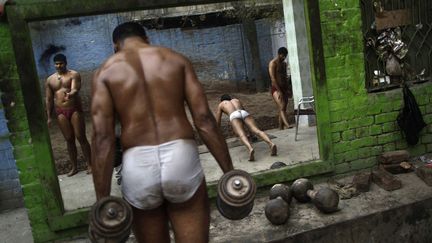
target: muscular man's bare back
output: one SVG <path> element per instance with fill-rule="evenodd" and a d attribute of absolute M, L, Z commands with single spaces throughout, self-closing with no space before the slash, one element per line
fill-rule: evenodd
<path fill-rule="evenodd" d="M 244 109 L 241 103 L 238 99 L 233 99 L 229 100 L 226 100 L 222 101 L 219 105 L 221 110 L 229 116 L 232 112 L 239 110 L 243 110 Z"/>
<path fill-rule="evenodd" d="M 184 81 L 186 60 L 179 54 L 165 48 L 142 45 L 135 48 L 126 50 L 111 57 L 101 68 L 97 75 L 99 82 L 104 82 L 109 89 L 112 99 L 116 101 L 114 105 L 115 112 L 119 115 L 122 128 L 122 144 L 124 149 L 140 145 L 154 145 L 181 138 L 193 138 L 193 130 L 187 118 L 184 105 L 185 95 L 183 91 L 185 86 Z"/>

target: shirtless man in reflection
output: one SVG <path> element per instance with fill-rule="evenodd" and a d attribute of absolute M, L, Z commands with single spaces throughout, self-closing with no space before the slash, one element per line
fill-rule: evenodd
<path fill-rule="evenodd" d="M 200 136 L 218 163 L 224 173 L 234 169 L 226 143 L 216 124 L 214 117 L 209 108 L 203 87 L 198 80 L 191 63 L 186 57 L 167 48 L 150 45 L 143 27 L 137 23 L 130 22 L 119 25 L 114 29 L 113 38 L 115 54 L 106 61 L 95 74 L 93 81 L 92 119 L 93 123 L 92 151 L 93 177 L 97 200 L 110 195 L 113 166 L 115 131 L 115 116 L 121 123 L 121 143 L 123 150 L 121 190 L 124 198 L 133 208 L 133 230 L 138 242 L 170 242 L 168 222 L 170 222 L 175 236 L 175 242 L 208 242 L 209 232 L 209 203 L 203 171 L 201 166 L 192 126 L 187 117 L 184 104 L 188 105 L 195 126 Z"/>
<path fill-rule="evenodd" d="M 240 100 L 231 98 L 231 96 L 227 94 L 221 95 L 221 101 L 217 108 L 216 120 L 219 127 L 221 122 L 222 112 L 229 116 L 229 119 L 235 133 L 240 139 L 242 143 L 246 146 L 249 151 L 249 161 L 254 161 L 254 150 L 248 139 L 245 131 L 243 126 L 243 122 L 247 125 L 250 130 L 258 136 L 264 141 L 268 144 L 271 152 L 271 156 L 277 155 L 277 148 L 276 146 L 265 133 L 258 128 L 252 116 L 244 109 L 242 104 Z"/>
<path fill-rule="evenodd" d="M 284 127 L 289 128 L 294 127 L 294 124 L 289 124 L 286 112 L 287 109 L 288 99 L 292 98 L 292 88 L 291 79 L 288 75 L 287 70 L 287 63 L 283 60 L 285 60 L 288 53 L 287 49 L 284 47 L 278 48 L 278 54 L 275 58 L 270 61 L 269 66 L 269 73 L 271 80 L 271 94 L 273 99 L 278 107 L 278 115 L 279 127 L 282 131 Z"/>
<path fill-rule="evenodd" d="M 48 77 L 45 85 L 47 121 L 49 128 L 52 122 L 51 118 L 54 104 L 55 110 L 59 127 L 67 143 L 67 147 L 72 167 L 71 171 L 67 175 L 72 176 L 78 172 L 77 165 L 77 148 L 75 142 L 75 138 L 80 142 L 83 155 L 87 163 L 88 168 L 87 173 L 91 173 L 90 158 L 90 145 L 85 134 L 85 124 L 82 109 L 81 100 L 78 93 L 81 87 L 81 79 L 79 73 L 73 70 L 67 69 L 67 62 L 66 57 L 62 54 L 57 54 L 54 58 L 55 67 L 57 72 Z"/>

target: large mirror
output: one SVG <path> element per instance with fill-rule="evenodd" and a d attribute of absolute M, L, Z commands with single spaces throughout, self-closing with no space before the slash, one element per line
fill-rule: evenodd
<path fill-rule="evenodd" d="M 300 76 L 297 70 L 290 71 L 290 61 L 300 65 L 305 62 L 304 57 L 289 52 L 299 47 L 291 47 L 295 43 L 308 42 L 307 35 L 286 34 L 287 29 L 285 21 L 290 19 L 283 16 L 281 1 L 254 1 L 254 3 L 244 2 L 212 4 L 99 15 L 30 22 L 29 26 L 37 72 L 39 77 L 41 94 L 44 100 L 52 100 L 52 107 L 46 103 L 45 108 L 52 108 L 49 131 L 54 162 L 57 173 L 65 210 L 71 210 L 89 206 L 95 202 L 95 197 L 92 178 L 87 172 L 87 141 L 90 142 L 92 130 L 90 118 L 91 88 L 91 81 L 93 73 L 106 58 L 113 54 L 111 35 L 116 25 L 128 21 L 136 21 L 145 26 L 151 44 L 168 47 L 187 56 L 192 62 L 196 72 L 205 89 L 210 108 L 215 114 L 222 95 L 229 94 L 242 102 L 246 111 L 253 117 L 257 127 L 266 133 L 268 137 L 277 147 L 277 156 L 272 156 L 272 148 L 258 135 L 254 134 L 248 126 L 244 126 L 248 141 L 254 149 L 254 161 L 250 161 L 251 155 L 248 149 L 234 133 L 228 116 L 223 114 L 220 128 L 226 139 L 235 168 L 243 169 L 251 173 L 266 171 L 277 161 L 290 165 L 319 159 L 319 153 L 311 75 L 303 72 Z M 286 69 L 277 68 L 277 75 L 288 76 L 294 71 L 296 76 L 290 88 L 293 94 L 287 101 L 286 119 L 291 128 L 281 125 L 280 113 L 271 91 L 271 80 L 269 74 L 269 63 L 277 58 L 279 47 L 287 47 L 288 55 L 284 61 L 289 64 Z M 215 160 L 197 137 L 202 165 L 208 182 L 218 181 L 222 173 Z M 114 172 L 112 184 L 112 194 L 121 195 L 119 185 L 121 181 L 118 172 L 119 166 Z M 68 94 L 67 86 L 80 83 L 78 95 Z M 66 67 L 61 65 L 61 55 L 57 54 L 63 54 L 67 59 Z M 305 23 L 300 21 L 289 26 L 302 26 L 305 30 Z M 71 134 L 80 134 L 80 140 L 71 138 Z M 76 156 L 76 174 L 72 167 Z"/>

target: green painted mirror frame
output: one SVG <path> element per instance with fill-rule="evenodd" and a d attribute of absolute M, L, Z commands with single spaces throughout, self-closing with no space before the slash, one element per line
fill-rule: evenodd
<path fill-rule="evenodd" d="M 30 132 L 40 181 L 44 186 L 44 202 L 48 217 L 48 222 L 52 231 L 59 231 L 86 225 L 88 221 L 88 215 L 89 207 L 65 212 L 57 176 L 54 165 L 50 141 L 42 99 L 33 54 L 28 23 L 34 21 L 103 14 L 117 12 L 203 4 L 222 2 L 228 1 L 182 0 L 125 0 L 121 1 L 111 0 L 77 1 L 55 0 L 17 0 L 6 6 L 7 16 L 11 32 L 15 55 Z M 267 186 L 278 182 L 289 181 L 300 177 L 304 177 L 332 172 L 334 168 L 328 103 L 326 79 L 321 33 L 319 4 L 318 0 L 305 0 L 305 12 L 310 51 L 312 82 L 316 100 L 317 120 L 317 131 L 320 155 L 320 160 L 296 164 L 298 165 L 253 174 L 258 186 Z M 214 183 L 209 183 L 209 196 L 214 197 L 216 192 Z"/>

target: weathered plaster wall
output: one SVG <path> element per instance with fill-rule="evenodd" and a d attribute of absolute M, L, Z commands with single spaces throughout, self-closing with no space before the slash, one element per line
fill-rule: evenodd
<path fill-rule="evenodd" d="M 35 60 L 39 77 L 44 79 L 55 71 L 53 66 L 52 57 L 58 53 L 63 53 L 67 56 L 70 68 L 74 69 L 82 73 L 91 72 L 99 67 L 101 63 L 113 53 L 111 38 L 112 30 L 120 23 L 127 21 L 124 16 L 117 14 L 102 15 L 35 22 L 30 23 L 30 29 L 32 40 Z M 160 30 L 147 30 L 149 38 L 152 44 L 165 46 L 173 49 L 187 56 L 192 62 L 200 79 L 206 83 L 213 81 L 226 80 L 233 82 L 244 81 L 251 69 L 249 46 L 244 38 L 240 23 L 235 25 L 198 29 L 183 29 L 179 28 Z M 279 46 L 274 47 L 272 43 L 281 43 L 285 38 L 283 22 L 266 19 L 256 20 L 259 45 L 261 56 L 261 65 L 265 78 L 269 79 L 267 72 L 267 64 L 275 54 Z"/>
<path fill-rule="evenodd" d="M 422 112 L 425 122 L 429 125 L 422 130 L 420 142 L 415 146 L 408 146 L 402 137 L 396 122 L 396 118 L 402 105 L 402 90 L 398 89 L 390 91 L 377 93 L 367 93 L 365 86 L 365 73 L 363 53 L 363 40 L 361 28 L 361 12 L 358 0 L 341 1 L 337 0 L 321 0 L 320 7 L 324 52 L 330 114 L 332 138 L 336 168 L 336 173 L 344 173 L 355 170 L 372 167 L 376 164 L 376 156 L 383 152 L 398 149 L 408 149 L 413 156 L 432 151 L 432 109 L 431 102 L 432 87 L 429 83 L 421 85 L 415 85 L 411 89 L 415 96 Z"/>

